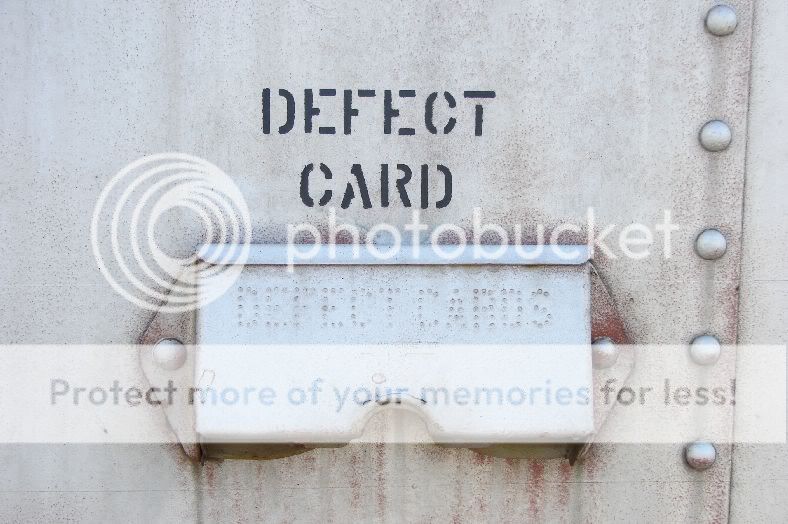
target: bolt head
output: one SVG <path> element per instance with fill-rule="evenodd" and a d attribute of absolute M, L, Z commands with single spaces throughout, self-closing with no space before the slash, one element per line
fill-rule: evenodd
<path fill-rule="evenodd" d="M 694 442 L 686 446 L 684 452 L 684 457 L 687 465 L 696 470 L 701 471 L 708 469 L 715 463 L 717 454 L 716 449 L 712 443 L 706 442 Z"/>
<path fill-rule="evenodd" d="M 602 337 L 595 340 L 592 345 L 592 364 L 595 369 L 604 369 L 612 367 L 616 363 L 619 353 L 619 349 L 613 341 L 613 340 L 608 337 Z"/>
<path fill-rule="evenodd" d="M 186 361 L 186 348 L 179 340 L 171 338 L 161 340 L 154 345 L 153 352 L 153 357 L 154 361 L 160 368 L 168 370 L 175 370 L 180 368 Z"/>
<path fill-rule="evenodd" d="M 711 152 L 717 152 L 725 150 L 730 144 L 732 140 L 732 132 L 729 126 L 724 122 L 720 120 L 713 120 L 706 123 L 701 129 L 699 135 L 699 140 L 702 146 L 707 150 Z"/>
<path fill-rule="evenodd" d="M 718 229 L 706 229 L 697 236 L 695 243 L 695 248 L 697 255 L 706 260 L 714 260 L 718 259 L 724 255 L 727 249 L 727 241 L 724 235 Z"/>
<path fill-rule="evenodd" d="M 737 24 L 737 17 L 734 9 L 726 5 L 716 5 L 708 11 L 705 21 L 706 29 L 712 34 L 718 36 L 726 36 L 732 34 L 736 28 Z"/>
<path fill-rule="evenodd" d="M 711 365 L 717 362 L 721 353 L 721 346 L 719 341 L 716 337 L 709 335 L 702 335 L 695 338 L 691 343 L 689 348 L 690 356 L 695 363 L 701 365 Z"/>

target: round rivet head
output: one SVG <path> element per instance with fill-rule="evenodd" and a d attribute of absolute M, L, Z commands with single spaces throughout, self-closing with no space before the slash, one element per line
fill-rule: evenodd
<path fill-rule="evenodd" d="M 716 337 L 709 335 L 702 335 L 695 338 L 691 343 L 689 348 L 690 356 L 695 363 L 701 365 L 711 365 L 717 362 L 721 353 L 721 346 L 719 341 Z"/>
<path fill-rule="evenodd" d="M 724 235 L 718 229 L 706 229 L 697 236 L 695 243 L 695 248 L 697 255 L 706 260 L 714 260 L 718 259 L 724 255 L 727 249 L 727 241 Z"/>
<path fill-rule="evenodd" d="M 695 442 L 686 446 L 684 452 L 684 457 L 687 464 L 692 468 L 699 471 L 705 470 L 712 466 L 716 460 L 717 452 L 713 444 L 708 442 Z"/>
<path fill-rule="evenodd" d="M 730 128 L 725 122 L 718 120 L 713 120 L 706 123 L 701 129 L 699 135 L 699 140 L 702 146 L 707 150 L 711 152 L 717 152 L 725 150 L 730 144 L 732 140 L 732 132 Z"/>
<path fill-rule="evenodd" d="M 610 337 L 602 337 L 595 340 L 592 345 L 592 364 L 595 369 L 605 369 L 613 366 L 616 362 L 619 354 L 619 349 Z"/>
<path fill-rule="evenodd" d="M 168 370 L 175 370 L 181 367 L 184 363 L 186 359 L 186 348 L 179 340 L 171 338 L 161 340 L 154 345 L 153 352 L 153 358 L 155 363 L 161 368 Z"/>
<path fill-rule="evenodd" d="M 726 5 L 716 5 L 709 10 L 706 17 L 705 24 L 708 31 L 712 34 L 718 36 L 726 36 L 733 33 L 737 25 L 737 19 L 736 12 L 730 7 Z"/>

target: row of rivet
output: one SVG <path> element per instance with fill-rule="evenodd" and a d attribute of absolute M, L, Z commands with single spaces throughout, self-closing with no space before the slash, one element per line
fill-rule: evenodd
<path fill-rule="evenodd" d="M 717 152 L 725 150 L 732 142 L 732 132 L 728 124 L 720 120 L 712 120 L 703 125 L 699 133 L 700 144 L 709 152 Z M 703 231 L 696 237 L 695 250 L 698 256 L 705 260 L 716 260 L 722 257 L 727 249 L 727 240 L 719 230 L 712 228 Z M 706 366 L 715 364 L 721 355 L 721 345 L 716 337 L 706 334 L 694 338 L 689 346 L 690 357 L 696 364 Z M 705 26 L 710 33 L 716 36 L 726 36 L 733 33 L 737 25 L 736 13 L 730 6 L 718 5 L 708 11 L 705 21 Z M 711 442 L 696 441 L 687 445 L 684 450 L 684 457 L 687 464 L 695 470 L 704 470 L 713 465 L 716 459 L 716 449 Z M 618 358 L 618 349 L 609 337 L 601 337 L 592 343 L 592 362 L 595 369 L 604 369 L 613 366 Z"/>
<path fill-rule="evenodd" d="M 732 132 L 728 124 L 720 120 L 713 120 L 706 123 L 701 129 L 699 135 L 700 144 L 709 152 L 718 152 L 727 149 L 732 140 Z M 706 30 L 713 35 L 721 37 L 731 35 L 737 27 L 737 16 L 735 10 L 726 5 L 716 5 L 708 11 L 705 21 Z M 697 236 L 695 243 L 695 251 L 700 258 L 711 261 L 721 258 L 727 250 L 727 240 L 719 230 L 711 228 L 703 231 Z M 696 364 L 706 366 L 715 364 L 720 357 L 721 347 L 719 340 L 714 336 L 706 334 L 696 337 L 691 343 L 689 349 L 690 357 Z M 715 447 L 711 442 L 697 441 L 687 445 L 684 450 L 684 459 L 687 465 L 698 471 L 704 470 L 712 466 L 716 460 L 717 452 Z"/>

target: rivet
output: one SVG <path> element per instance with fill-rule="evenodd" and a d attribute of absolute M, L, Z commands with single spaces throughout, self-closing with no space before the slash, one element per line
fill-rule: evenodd
<path fill-rule="evenodd" d="M 699 441 L 686 445 L 684 452 L 684 457 L 687 464 L 692 468 L 699 471 L 705 470 L 712 466 L 716 460 L 717 453 L 716 449 L 712 443 Z"/>
<path fill-rule="evenodd" d="M 184 363 L 186 359 L 186 348 L 179 340 L 172 338 L 165 338 L 156 343 L 153 349 L 153 358 L 156 364 L 161 368 L 168 370 L 175 370 L 181 367 Z"/>
<path fill-rule="evenodd" d="M 695 242 L 695 248 L 697 255 L 706 260 L 714 260 L 718 259 L 724 255 L 727 249 L 727 241 L 724 235 L 718 229 L 706 229 L 699 234 Z"/>
<path fill-rule="evenodd" d="M 374 373 L 371 378 L 374 384 L 379 384 L 383 383 L 387 380 L 386 379 L 385 375 L 381 373 Z"/>
<path fill-rule="evenodd" d="M 725 122 L 718 120 L 712 120 L 703 125 L 699 134 L 699 140 L 702 146 L 707 150 L 711 152 L 717 152 L 725 150 L 730 144 L 732 139 L 732 132 L 729 126 Z"/>
<path fill-rule="evenodd" d="M 718 36 L 726 36 L 733 33 L 737 25 L 737 19 L 736 12 L 730 7 L 726 5 L 716 5 L 709 10 L 706 17 L 705 24 L 708 31 L 712 34 Z"/>
<path fill-rule="evenodd" d="M 690 356 L 695 363 L 701 365 L 711 365 L 717 362 L 721 353 L 721 346 L 719 341 L 716 337 L 709 335 L 701 335 L 692 340 L 689 348 Z"/>
<path fill-rule="evenodd" d="M 592 348 L 592 364 L 595 369 L 605 369 L 611 367 L 616 363 L 619 353 L 619 349 L 610 337 L 602 337 L 593 341 Z"/>

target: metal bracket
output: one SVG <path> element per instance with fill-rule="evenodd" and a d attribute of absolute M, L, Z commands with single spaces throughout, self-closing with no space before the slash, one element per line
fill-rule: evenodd
<path fill-rule="evenodd" d="M 159 311 L 153 317 L 138 340 L 140 347 L 140 365 L 151 386 L 163 388 L 171 381 L 180 390 L 186 390 L 193 384 L 194 368 L 194 357 L 192 352 L 185 351 L 185 360 L 179 368 L 170 370 L 157 364 L 154 349 L 159 342 L 169 339 L 174 339 L 185 345 L 194 345 L 196 341 L 196 315 L 194 311 L 179 313 L 167 313 Z M 168 424 L 178 440 L 188 458 L 193 461 L 201 461 L 204 457 L 194 431 L 195 423 L 194 410 L 181 404 L 169 406 L 161 403 Z"/>
<path fill-rule="evenodd" d="M 611 339 L 616 345 L 619 353 L 614 364 L 606 369 L 593 369 L 594 399 L 594 429 L 597 434 L 614 407 L 603 403 L 599 386 L 611 378 L 621 383 L 625 382 L 634 368 L 634 353 L 630 345 L 632 341 L 610 293 L 592 262 L 587 262 L 590 273 L 591 291 L 591 329 L 592 341 L 605 337 Z M 170 370 L 158 364 L 154 349 L 158 342 L 168 339 L 177 339 L 185 345 L 192 346 L 196 343 L 196 312 L 169 313 L 157 312 L 140 337 L 140 362 L 143 372 L 152 386 L 165 387 L 170 380 L 179 389 L 188 389 L 194 385 L 194 355 L 187 351 L 185 362 L 178 369 Z M 193 406 L 179 404 L 169 406 L 162 404 L 166 419 L 188 458 L 194 461 L 201 461 L 208 455 L 225 457 L 262 459 L 283 457 L 304 452 L 313 448 L 301 445 L 248 444 L 227 446 L 213 445 L 213 451 L 202 448 L 195 430 L 195 414 Z M 472 449 L 477 452 L 493 456 L 512 458 L 567 458 L 572 464 L 587 454 L 592 441 L 581 444 L 502 444 Z"/>
<path fill-rule="evenodd" d="M 600 386 L 610 379 L 615 379 L 620 384 L 625 382 L 633 371 L 635 363 L 635 356 L 631 345 L 633 341 L 628 333 L 623 317 L 619 313 L 618 309 L 612 296 L 593 263 L 589 262 L 591 274 L 591 324 L 592 341 L 608 338 L 616 345 L 618 354 L 615 363 L 606 369 L 593 369 L 594 387 L 594 405 L 595 435 L 599 432 L 614 407 L 614 403 L 608 404 L 603 403 Z M 587 455 L 593 440 L 581 445 L 572 445 L 570 451 L 567 456 L 571 464 Z"/>

